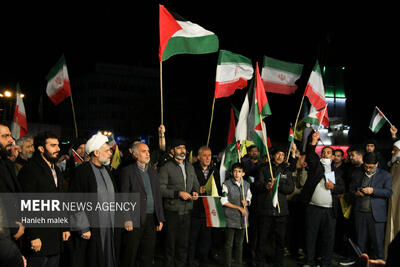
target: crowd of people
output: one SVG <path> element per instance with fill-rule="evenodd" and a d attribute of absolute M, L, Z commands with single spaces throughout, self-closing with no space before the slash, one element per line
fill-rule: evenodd
<path fill-rule="evenodd" d="M 395 125 L 390 128 L 394 144 L 390 161 L 380 152 L 374 139 L 351 147 L 346 151 L 325 146 L 320 155 L 315 152 L 320 136 L 319 131 L 311 131 L 304 145 L 274 145 L 270 147 L 268 157 L 261 158 L 258 146 L 252 145 L 246 148 L 247 154 L 231 166 L 225 178 L 219 172 L 220 160 L 214 160 L 211 148 L 201 145 L 196 156 L 189 160 L 186 141 L 174 138 L 166 145 L 165 128 L 162 124 L 158 130 L 159 145 L 151 150 L 147 144 L 137 140 L 130 141 L 121 154 L 122 160 L 118 168 L 109 168 L 114 151 L 107 137 L 100 132 L 87 139 L 78 139 L 71 146 L 69 152 L 61 155 L 60 141 L 57 135 L 47 132 L 14 140 L 8 126 L 0 124 L 0 193 L 95 193 L 100 201 L 112 200 L 117 193 L 138 193 L 140 200 L 139 209 L 140 223 L 127 218 L 122 227 L 116 227 L 112 213 L 100 213 L 94 217 L 88 217 L 83 213 L 75 214 L 76 225 L 72 228 L 51 227 L 37 228 L 26 226 L 17 220 L 14 227 L 5 226 L 4 221 L 7 215 L 2 207 L 7 204 L 0 200 L 0 266 L 64 267 L 96 266 L 107 267 L 154 266 L 158 260 L 162 266 L 206 266 L 211 263 L 221 266 L 244 266 L 244 258 L 248 266 L 284 266 L 284 257 L 290 255 L 304 266 L 332 266 L 334 252 L 342 256 L 341 266 L 355 264 L 360 260 L 359 252 L 364 253 L 377 264 L 395 267 L 399 246 L 400 216 L 399 212 L 400 168 L 400 142 Z M 207 227 L 206 211 L 201 198 L 207 195 L 206 183 L 214 178 L 227 227 L 223 228 Z"/>

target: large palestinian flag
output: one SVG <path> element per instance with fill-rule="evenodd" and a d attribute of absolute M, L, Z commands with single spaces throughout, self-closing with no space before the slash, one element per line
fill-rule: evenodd
<path fill-rule="evenodd" d="M 164 61 L 176 54 L 204 54 L 218 51 L 219 42 L 217 36 L 212 32 L 207 30 L 196 24 L 186 20 L 175 13 L 168 11 L 163 5 L 159 5 L 159 32 L 160 36 L 159 57 L 160 61 Z"/>

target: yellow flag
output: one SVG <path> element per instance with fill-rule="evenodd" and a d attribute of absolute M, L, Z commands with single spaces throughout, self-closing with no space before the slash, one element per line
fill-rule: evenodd
<path fill-rule="evenodd" d="M 111 166 L 113 169 L 117 169 L 121 162 L 120 152 L 119 151 L 118 144 L 115 149 L 111 164 Z"/>
<path fill-rule="evenodd" d="M 205 186 L 206 190 L 206 194 L 209 196 L 215 196 L 213 197 L 219 196 L 217 188 L 215 181 L 214 176 L 212 173 L 208 180 Z"/>

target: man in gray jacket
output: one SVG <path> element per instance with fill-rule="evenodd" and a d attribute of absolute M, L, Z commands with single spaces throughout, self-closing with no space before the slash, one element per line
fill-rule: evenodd
<path fill-rule="evenodd" d="M 160 169 L 160 183 L 161 191 L 164 203 L 166 226 L 165 266 L 186 266 L 188 245 L 188 238 L 190 227 L 191 211 L 193 207 L 193 201 L 198 201 L 199 183 L 193 167 L 190 163 L 186 161 L 186 149 L 185 142 L 181 140 L 174 140 L 171 146 L 174 150 L 174 158 L 166 162 Z"/>

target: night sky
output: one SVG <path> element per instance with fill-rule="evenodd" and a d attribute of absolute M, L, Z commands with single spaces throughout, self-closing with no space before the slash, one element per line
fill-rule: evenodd
<path fill-rule="evenodd" d="M 267 94 L 273 116 L 266 119 L 267 129 L 272 140 L 286 140 L 290 121 L 294 123 L 304 89 L 316 59 L 323 65 L 345 67 L 345 82 L 348 106 L 348 118 L 354 136 L 372 137 L 368 125 L 374 106 L 378 105 L 394 125 L 400 126 L 396 105 L 398 101 L 394 95 L 398 91 L 395 70 L 391 65 L 396 59 L 395 25 L 390 14 L 386 13 L 377 18 L 374 7 L 361 11 L 338 6 L 313 9 L 302 7 L 266 3 L 261 6 L 250 1 L 242 2 L 209 1 L 140 1 L 150 3 L 139 3 L 135 1 L 128 5 L 99 5 L 88 7 L 58 7 L 36 8 L 35 11 L 16 9 L 2 14 L 2 35 L 0 57 L 0 88 L 14 88 L 18 81 L 27 96 L 24 100 L 29 122 L 38 120 L 37 112 L 39 95 L 45 93 L 46 83 L 45 76 L 61 55 L 65 55 L 71 82 L 75 76 L 92 71 L 95 63 L 106 63 L 159 68 L 158 53 L 158 2 L 185 18 L 217 34 L 220 44 L 220 48 L 244 55 L 261 66 L 264 55 L 287 61 L 304 64 L 303 73 L 298 83 L 299 87 L 295 94 L 290 96 Z M 218 53 L 202 55 L 176 55 L 163 63 L 164 102 L 165 124 L 170 134 L 188 139 L 192 138 L 197 146 L 206 143 L 210 118 Z M 240 109 L 245 93 L 237 91 L 233 97 L 216 100 L 214 123 L 210 144 L 219 148 L 225 143 L 229 122 L 229 111 L 231 103 Z M 177 93 L 188 97 L 186 102 L 171 106 L 168 101 Z M 52 113 L 57 108 L 45 97 L 45 112 Z M 387 124 L 375 138 L 390 138 Z M 190 120 L 181 121 L 181 109 L 192 115 Z M 155 130 L 161 118 L 147 118 L 154 121 Z M 49 114 L 49 122 L 55 120 Z M 221 3 L 231 3 L 226 6 Z"/>

